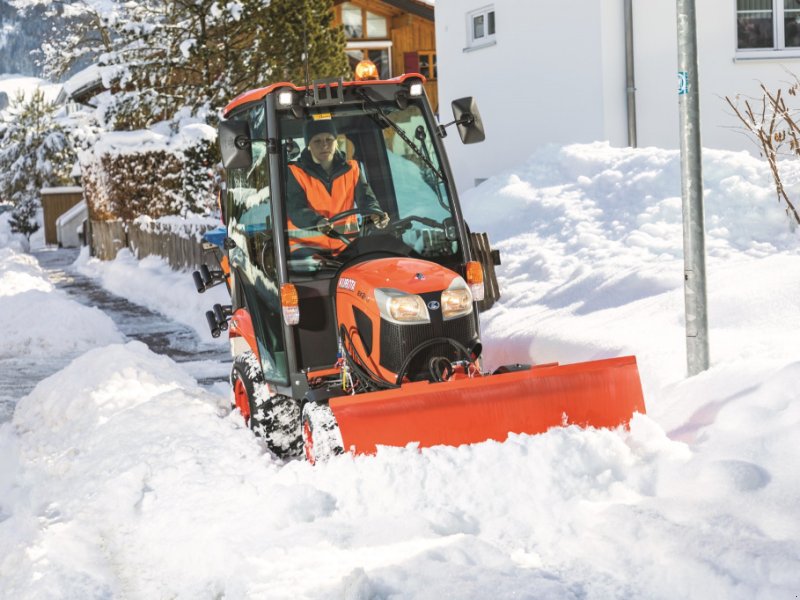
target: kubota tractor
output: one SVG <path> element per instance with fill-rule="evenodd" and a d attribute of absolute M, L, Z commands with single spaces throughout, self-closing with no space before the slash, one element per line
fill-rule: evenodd
<path fill-rule="evenodd" d="M 241 94 L 227 106 L 218 132 L 227 181 L 221 204 L 225 227 L 223 268 L 212 270 L 204 267 L 194 275 L 199 291 L 224 280 L 231 291 L 231 306 L 216 305 L 207 315 L 213 335 L 227 329 L 233 358 L 231 377 L 235 407 L 271 450 L 283 458 L 304 455 L 313 462 L 341 452 L 374 453 L 377 445 L 450 445 L 506 439 L 510 432 L 535 433 L 566 424 L 612 428 L 628 422 L 633 413 L 645 410 L 634 356 L 565 365 L 507 365 L 489 373 L 482 371 L 479 314 L 498 298 L 493 268 L 500 260 L 483 235 L 471 233 L 462 215 L 443 143 L 447 127 L 454 124 L 465 144 L 484 140 L 481 120 L 472 97 L 453 101 L 454 122 L 438 125 L 427 100 L 421 75 L 407 74 L 394 79 L 363 81 L 322 80 L 302 87 L 282 82 Z M 285 204 L 291 166 L 305 146 L 304 123 L 309 120 L 332 120 L 340 151 L 357 164 L 391 221 L 381 230 L 368 218 L 377 209 L 359 207 L 328 217 L 334 227 L 325 234 L 342 242 L 334 252 L 294 252 L 296 240 L 320 234 L 292 223 Z"/>

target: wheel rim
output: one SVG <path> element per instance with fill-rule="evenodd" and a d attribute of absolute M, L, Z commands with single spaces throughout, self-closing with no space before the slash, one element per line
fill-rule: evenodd
<path fill-rule="evenodd" d="M 250 416 L 250 404 L 247 391 L 241 379 L 236 379 L 234 386 L 234 399 L 236 406 L 240 411 L 244 419 L 246 424 L 249 424 Z"/>
<path fill-rule="evenodd" d="M 311 426 L 309 421 L 307 419 L 303 421 L 303 439 L 304 451 L 306 458 L 312 465 L 315 463 L 314 450 L 314 444 Z"/>

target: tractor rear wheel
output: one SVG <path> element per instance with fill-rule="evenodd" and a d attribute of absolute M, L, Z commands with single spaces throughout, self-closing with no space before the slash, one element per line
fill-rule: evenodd
<path fill-rule="evenodd" d="M 302 415 L 302 431 L 303 447 L 306 458 L 310 463 L 324 462 L 335 456 L 344 452 L 341 434 L 335 418 L 327 403 L 308 402 L 303 406 Z"/>
<path fill-rule="evenodd" d="M 233 391 L 233 399 L 232 408 L 238 408 L 247 424 L 257 437 L 261 437 L 270 451 L 280 458 L 297 458 L 302 455 L 303 441 L 301 434 L 301 412 L 298 403 L 290 397 L 271 393 L 268 385 L 264 380 L 262 369 L 256 356 L 251 350 L 235 357 L 230 378 Z"/>

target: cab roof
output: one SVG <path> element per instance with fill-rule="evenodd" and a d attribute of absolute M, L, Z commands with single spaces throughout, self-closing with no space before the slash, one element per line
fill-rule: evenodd
<path fill-rule="evenodd" d="M 282 88 L 287 88 L 299 92 L 304 92 L 313 88 L 314 84 L 311 86 L 297 86 L 290 82 L 278 82 L 270 85 L 245 92 L 236 97 L 224 108 L 223 113 L 224 118 L 228 118 L 231 112 L 240 106 L 263 99 L 267 95 L 276 90 Z M 343 81 L 343 87 L 358 86 L 393 85 L 402 84 L 409 79 L 417 79 L 425 83 L 426 79 L 423 75 L 416 73 L 407 73 L 394 78 L 383 80 Z M 322 84 L 317 84 L 317 87 L 338 87 L 339 81 L 334 82 Z"/>

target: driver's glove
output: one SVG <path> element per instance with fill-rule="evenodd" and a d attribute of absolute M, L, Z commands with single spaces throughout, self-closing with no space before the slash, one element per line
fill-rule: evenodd
<path fill-rule="evenodd" d="M 333 225 L 329 219 L 322 217 L 315 226 L 318 231 L 326 235 L 332 231 Z"/>
<path fill-rule="evenodd" d="M 373 223 L 377 228 L 382 229 L 388 225 L 389 221 L 389 215 L 385 212 L 381 215 L 375 214 L 369 215 Z"/>

